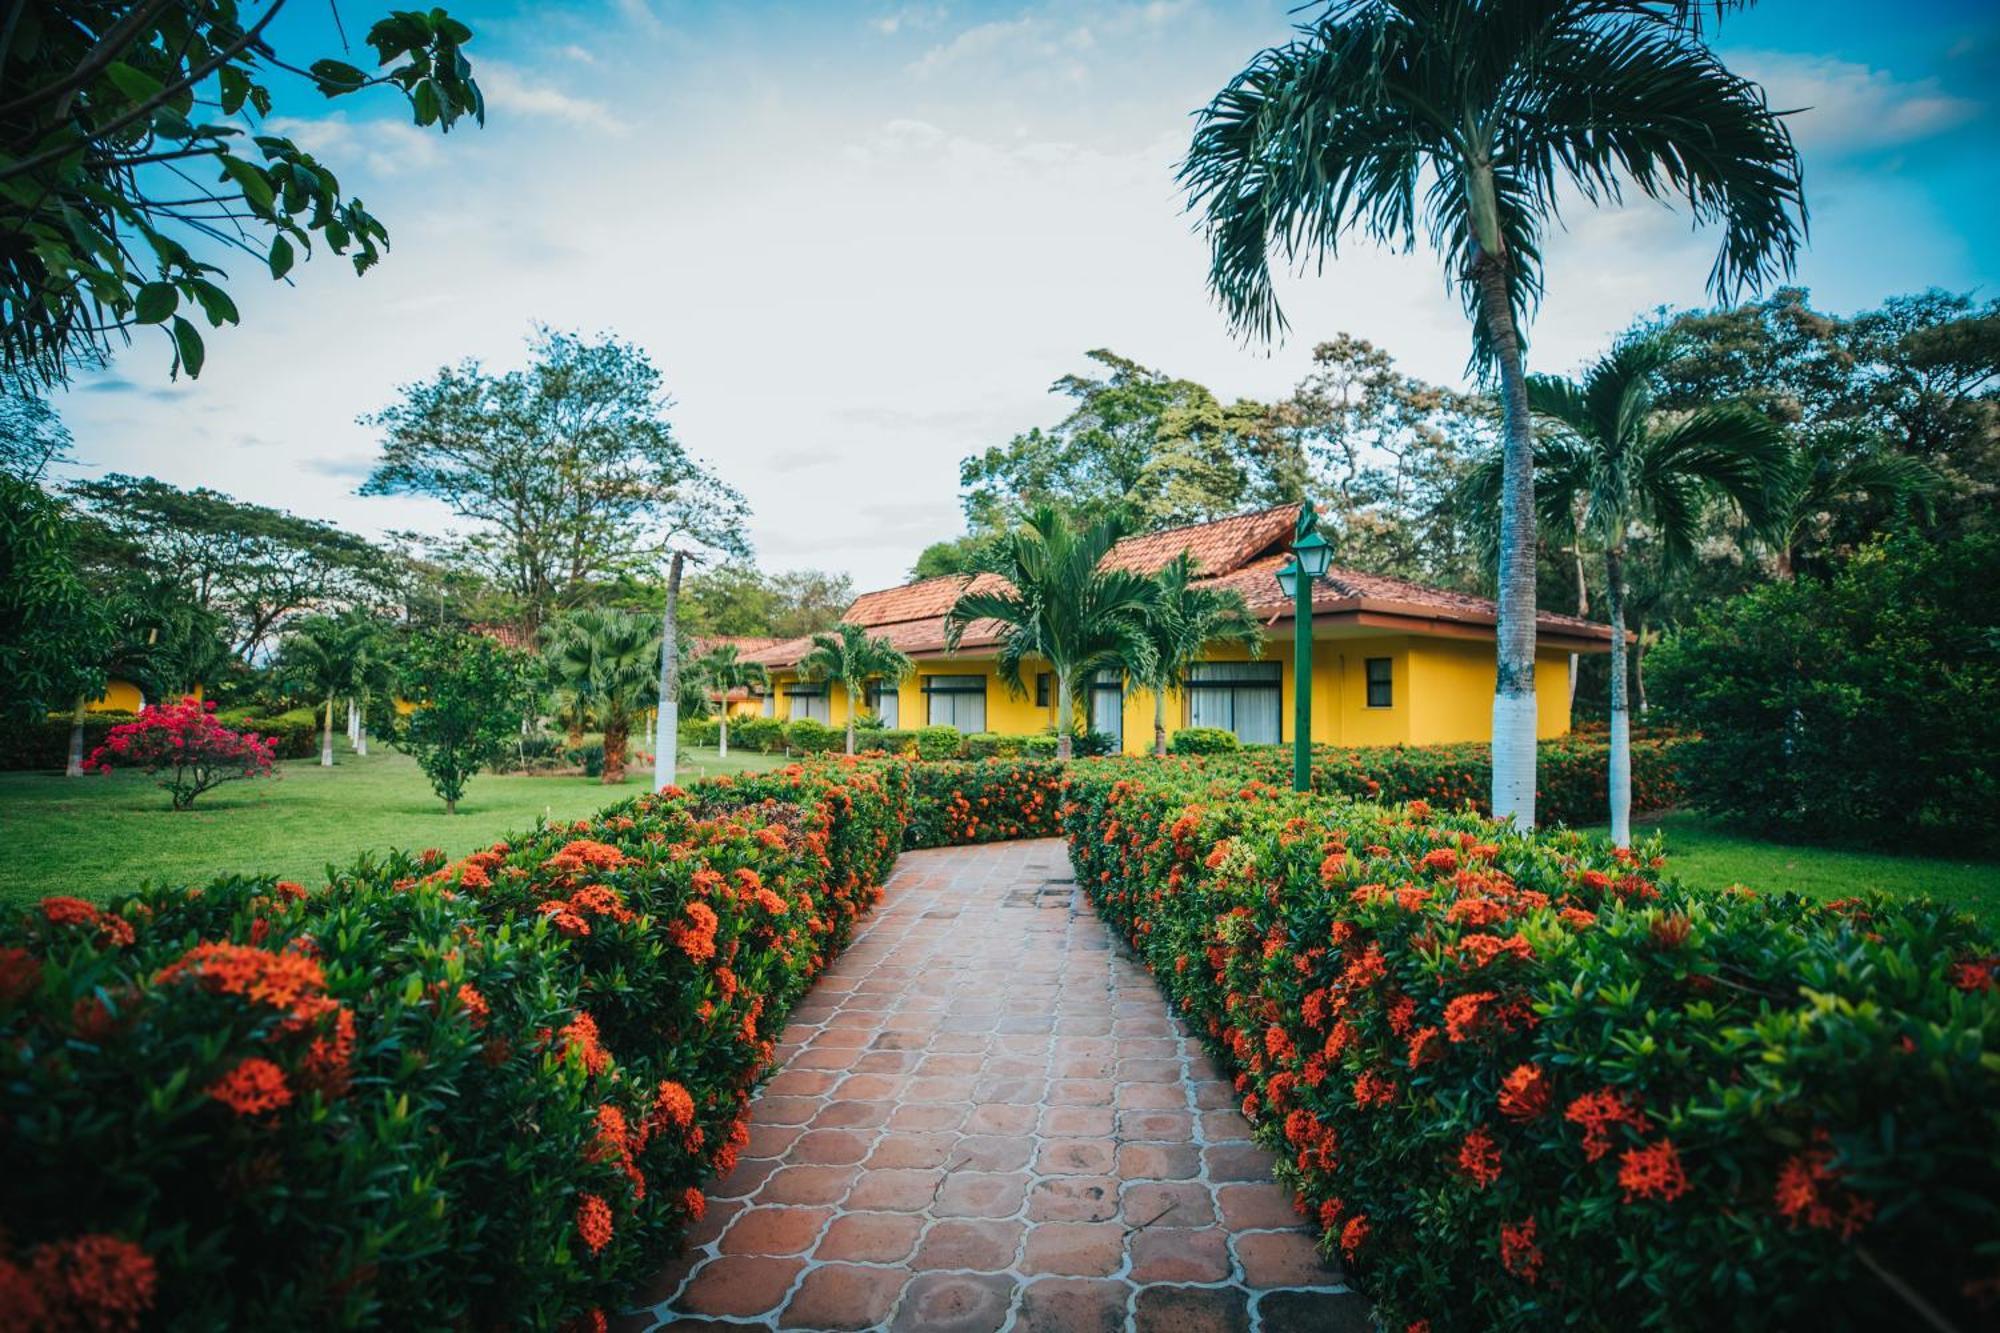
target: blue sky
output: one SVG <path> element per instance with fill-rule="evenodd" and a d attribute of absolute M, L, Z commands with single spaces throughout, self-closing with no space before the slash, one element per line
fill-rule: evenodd
<path fill-rule="evenodd" d="M 1207 383 L 1221 395 L 1279 396 L 1301 376 L 1314 341 L 1345 330 L 1381 343 L 1417 374 L 1457 380 L 1468 333 L 1431 257 L 1355 250 L 1282 288 L 1295 334 L 1277 349 L 1235 343 L 1203 293 L 1205 258 L 1171 182 L 1193 110 L 1293 21 L 1286 4 L 1228 0 L 1141 3 L 689 4 L 628 0 L 600 5 L 451 4 L 479 33 L 470 50 L 490 105 L 489 124 L 440 137 L 410 128 L 388 103 L 325 103 L 306 86 L 280 84 L 278 125 L 320 153 L 391 228 L 393 253 L 364 279 L 322 254 L 286 290 L 235 263 L 244 329 L 215 334 L 200 382 L 167 384 L 165 349 L 142 339 L 61 402 L 87 473 L 116 468 L 210 486 L 368 531 L 447 525 L 436 505 L 354 496 L 376 444 L 356 419 L 447 361 L 517 364 L 531 323 L 616 332 L 647 347 L 667 379 L 680 436 L 750 497 L 763 564 L 846 570 L 865 588 L 897 581 L 923 543 L 958 531 L 957 460 L 1063 412 L 1045 388 L 1099 345 Z M 1992 91 L 2000 70 L 2000 12 L 1991 3 L 1770 0 L 1724 23 L 1717 45 L 1788 108 L 1805 156 L 1813 241 L 1796 278 L 1835 311 L 1931 285 L 1993 293 L 2000 172 Z M 1644 310 L 1702 302 L 1714 241 L 1656 204 L 1571 213 L 1548 249 L 1549 297 L 1532 332 L 1535 369 L 1572 369 Z M 339 54 L 325 5 L 294 3 L 279 37 L 288 53 Z M 340 11 L 357 46 L 373 7 L 347 0 Z"/>

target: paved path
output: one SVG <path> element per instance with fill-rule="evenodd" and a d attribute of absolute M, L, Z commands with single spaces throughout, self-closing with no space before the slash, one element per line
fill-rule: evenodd
<path fill-rule="evenodd" d="M 965 1331 L 1092 1330 L 1369 1330 L 1366 1305 L 1322 1262 L 1209 1060 L 1173 1019 L 1159 991 L 1077 892 L 1062 842 L 1045 840 L 905 854 L 862 932 L 796 1010 L 779 1052 L 783 1067 L 754 1102 L 750 1145 L 737 1169 L 715 1185 L 689 1250 L 641 1297 L 658 1303 L 620 1322 L 626 1329 L 807 1328 Z"/>

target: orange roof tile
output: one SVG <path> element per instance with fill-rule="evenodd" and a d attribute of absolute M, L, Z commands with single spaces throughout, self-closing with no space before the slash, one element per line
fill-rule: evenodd
<path fill-rule="evenodd" d="M 1105 557 L 1105 566 L 1152 575 L 1185 550 L 1192 556 L 1199 571 L 1212 577 L 1227 575 L 1252 558 L 1288 539 L 1297 523 L 1299 505 L 1290 504 L 1214 521 L 1128 537 L 1118 543 Z"/>

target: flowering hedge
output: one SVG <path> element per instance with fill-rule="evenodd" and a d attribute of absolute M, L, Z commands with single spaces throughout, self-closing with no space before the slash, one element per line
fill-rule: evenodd
<path fill-rule="evenodd" d="M 2000 960 L 1967 919 L 1926 903 L 1839 902 L 1693 891 L 1662 877 L 1652 848 L 1620 855 L 1571 832 L 1517 836 L 1472 815 L 1302 797 L 1254 780 L 1217 780 L 1194 766 L 1079 765 L 1070 776 L 1063 820 L 1080 880 L 1229 1068 L 1259 1137 L 1281 1154 L 1281 1175 L 1371 1296 L 1386 1329 L 1916 1327 L 1920 1300 L 1969 1326 L 1991 1326 L 2000 1283 Z"/>
<path fill-rule="evenodd" d="M 1052 760 L 998 759 L 985 761 L 908 763 L 899 765 L 908 780 L 911 796 L 904 845 L 911 848 L 970 844 L 1014 839 L 1058 836 L 1064 765 Z"/>
<path fill-rule="evenodd" d="M 903 765 L 801 767 L 644 798 L 447 863 L 439 853 L 363 860 L 320 890 L 249 877 L 141 893 L 104 906 L 53 896 L 0 932 L 0 1147 L 11 1167 L 0 1209 L 0 1327 L 31 1329 L 339 1325 L 549 1327 L 622 1302 L 701 1203 L 700 1180 L 730 1166 L 747 1137 L 744 1110 L 788 1009 L 847 939 L 900 846 L 907 794 Z"/>

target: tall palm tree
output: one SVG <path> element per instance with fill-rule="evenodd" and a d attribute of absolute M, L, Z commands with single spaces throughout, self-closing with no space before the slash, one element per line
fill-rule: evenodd
<path fill-rule="evenodd" d="M 901 682 L 915 670 L 913 661 L 883 637 L 871 636 L 859 626 L 842 622 L 834 631 L 812 635 L 812 648 L 799 662 L 799 673 L 805 678 L 839 680 L 847 696 L 845 754 L 853 755 L 856 749 L 856 719 L 866 682 L 876 679 Z"/>
<path fill-rule="evenodd" d="M 1884 503 L 1907 502 L 1928 513 L 1935 497 L 1948 486 L 1944 477 L 1923 460 L 1868 442 L 1851 442 L 1797 435 L 1770 492 L 1762 536 L 1770 547 L 1779 579 L 1792 580 L 1802 540 L 1827 514 L 1858 498 Z"/>
<path fill-rule="evenodd" d="M 316 700 L 324 713 L 320 766 L 334 767 L 333 720 L 336 702 L 351 684 L 364 630 L 355 624 L 323 615 L 310 615 L 295 621 L 281 641 L 278 662 L 281 676 Z"/>
<path fill-rule="evenodd" d="M 1189 669 L 1212 643 L 1243 644 L 1254 655 L 1261 655 L 1264 641 L 1262 630 L 1239 592 L 1196 585 L 1194 563 L 1185 551 L 1155 574 L 1144 622 L 1144 632 L 1151 648 L 1148 665 L 1137 677 L 1154 697 L 1154 752 L 1157 758 L 1167 755 L 1165 693 L 1184 686 Z"/>
<path fill-rule="evenodd" d="M 1806 224 L 1798 160 L 1790 135 L 1756 86 L 1727 71 L 1694 30 L 1705 5 L 1637 0 L 1336 0 L 1291 43 L 1263 52 L 1203 110 L 1181 176 L 1211 244 L 1210 287 L 1239 331 L 1266 340 L 1285 328 L 1270 271 L 1273 246 L 1294 264 L 1324 260 L 1350 232 L 1406 250 L 1422 235 L 1440 253 L 1474 328 L 1474 361 L 1499 379 L 1504 449 L 1492 808 L 1526 827 L 1534 812 L 1535 510 L 1522 328 L 1542 290 L 1541 237 L 1564 187 L 1592 202 L 1617 202 L 1626 183 L 1654 198 L 1685 198 L 1697 222 L 1720 221 L 1725 234 L 1709 283 L 1719 298 L 1790 270 Z"/>
<path fill-rule="evenodd" d="M 604 763 L 602 781 L 608 785 L 622 784 L 626 776 L 627 748 L 632 725 L 653 700 L 662 642 L 661 634 L 649 617 L 612 610 L 587 609 L 570 612 L 549 626 L 545 658 L 558 691 L 570 697 L 603 733 Z"/>
<path fill-rule="evenodd" d="M 1783 427 L 1743 404 L 1722 404 L 1683 414 L 1665 414 L 1654 407 L 1656 375 L 1678 354 L 1671 340 L 1655 336 L 1627 339 L 1589 367 L 1580 383 L 1550 376 L 1530 376 L 1526 391 L 1540 428 L 1533 457 L 1541 520 L 1551 530 L 1601 555 L 1611 629 L 1609 794 L 1612 836 L 1617 846 L 1630 846 L 1630 720 L 1626 636 L 1628 543 L 1641 535 L 1656 544 L 1662 565 L 1671 568 L 1689 560 L 1717 500 L 1734 506 L 1754 524 L 1764 521 L 1768 492 L 1783 472 L 1788 457 Z M 1475 470 L 1468 486 L 1490 498 L 1506 465 L 1491 454 Z"/>
<path fill-rule="evenodd" d="M 393 644 L 381 622 L 359 610 L 352 610 L 341 619 L 351 636 L 350 705 L 353 718 L 350 734 L 352 748 L 357 755 L 368 755 L 368 715 L 373 698 L 377 692 L 390 690 L 393 682 Z"/>
<path fill-rule="evenodd" d="M 739 688 L 768 687 L 769 679 L 766 669 L 759 663 L 742 661 L 736 644 L 722 643 L 715 646 L 692 664 L 691 668 L 696 677 L 723 695 L 719 717 L 719 757 L 727 757 L 730 692 Z"/>
<path fill-rule="evenodd" d="M 1022 669 L 1030 658 L 1047 660 L 1056 678 L 1058 693 L 1058 759 L 1071 758 L 1077 690 L 1089 673 L 1106 668 L 1126 669 L 1142 677 L 1152 672 L 1151 647 L 1146 634 L 1147 611 L 1152 599 L 1152 581 L 1131 571 L 1102 568 L 1103 559 L 1124 533 L 1123 521 L 1109 517 L 1078 532 L 1050 505 L 1041 505 L 997 548 L 992 569 L 1012 584 L 1008 589 L 962 593 L 945 617 L 946 646 L 955 652 L 968 626 L 989 619 L 1000 624 L 998 667 L 1002 679 L 1019 698 L 1029 693 Z"/>

